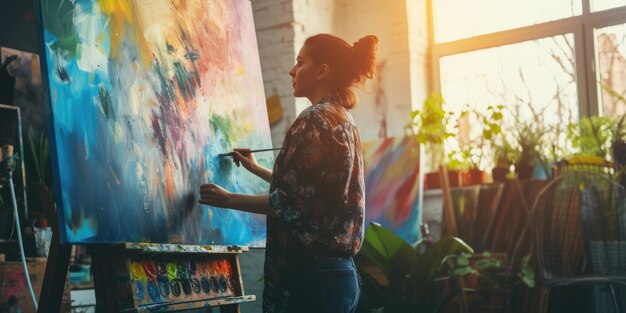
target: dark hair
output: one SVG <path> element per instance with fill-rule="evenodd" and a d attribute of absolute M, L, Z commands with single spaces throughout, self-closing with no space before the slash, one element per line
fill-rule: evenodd
<path fill-rule="evenodd" d="M 377 37 L 373 35 L 369 35 L 360 39 L 352 46 L 342 39 L 333 35 L 327 34 L 319 34 L 306 39 L 305 44 L 307 47 L 307 51 L 316 62 L 320 64 L 326 64 L 330 67 L 332 83 L 334 90 L 332 96 L 336 98 L 342 106 L 348 109 L 353 108 L 356 104 L 356 95 L 351 87 L 362 86 L 367 79 L 372 79 L 375 75 L 376 63 L 376 53 L 378 41 Z"/>

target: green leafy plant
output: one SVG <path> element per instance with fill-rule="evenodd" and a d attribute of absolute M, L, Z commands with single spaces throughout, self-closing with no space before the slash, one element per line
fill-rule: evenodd
<path fill-rule="evenodd" d="M 512 146 L 507 140 L 503 140 L 492 144 L 493 162 L 493 166 L 497 168 L 507 168 L 511 165 L 516 163 L 519 157 L 519 151 Z"/>
<path fill-rule="evenodd" d="M 447 257 L 458 252 L 474 253 L 472 249 L 459 238 L 451 237 L 444 238 L 430 245 L 422 254 L 418 254 L 419 244 L 414 247 L 410 245 L 389 230 L 378 224 L 373 223 L 368 226 L 362 249 L 357 256 L 357 264 L 368 263 L 380 270 L 388 282 L 386 286 L 382 284 L 370 274 L 365 266 L 359 266 L 360 273 L 363 277 L 363 293 L 359 307 L 358 312 L 414 312 L 418 310 L 422 312 L 437 312 L 461 290 L 453 291 L 446 295 L 442 288 L 436 288 L 435 282 L 440 276 Z"/>
<path fill-rule="evenodd" d="M 489 152 L 494 155 L 498 147 L 504 147 L 509 144 L 505 140 L 502 128 L 504 117 L 504 105 L 500 104 L 495 106 L 491 105 L 487 107 L 487 112 L 483 113 L 476 111 L 475 112 L 482 127 L 482 131 L 479 144 L 477 145 L 480 147 L 481 159 L 483 159 Z"/>
<path fill-rule="evenodd" d="M 482 134 L 482 138 L 486 140 L 491 140 L 501 135 L 502 135 L 502 129 L 501 127 L 503 120 L 504 115 L 503 114 L 504 105 L 500 104 L 501 105 L 491 106 L 487 106 L 487 114 L 479 114 L 483 127 Z"/>
<path fill-rule="evenodd" d="M 485 164 L 489 158 L 494 152 L 494 147 L 500 142 L 506 142 L 503 132 L 502 127 L 504 115 L 504 105 L 489 105 L 485 113 L 475 110 L 466 111 L 461 114 L 460 119 L 464 118 L 468 119 L 475 116 L 473 120 L 481 126 L 480 136 L 471 140 L 461 147 L 461 152 L 469 168 L 476 170 L 485 168 L 487 164 Z"/>
<path fill-rule="evenodd" d="M 624 122 L 626 118 L 626 114 L 624 114 L 618 119 L 616 119 L 616 125 L 613 132 L 613 137 L 611 147 L 611 153 L 612 159 L 616 166 L 616 176 L 619 176 L 622 182 L 626 182 L 624 175 L 623 175 L 626 169 L 626 144 Z M 617 101 L 615 105 L 622 103 L 622 104 L 626 104 L 626 98 L 609 86 L 599 81 L 601 88 Z"/>
<path fill-rule="evenodd" d="M 519 146 L 519 155 L 516 161 L 516 166 L 530 166 L 534 167 L 537 163 L 540 156 L 540 152 L 539 149 L 541 145 L 541 132 L 537 131 L 538 130 L 533 127 L 532 123 L 520 123 L 518 127 L 516 139 Z"/>
<path fill-rule="evenodd" d="M 617 124 L 615 120 L 609 117 L 592 116 L 579 119 L 576 123 L 572 123 L 568 125 L 568 136 L 575 154 L 597 156 L 607 160 L 611 160 L 611 148 Z"/>
<path fill-rule="evenodd" d="M 50 159 L 48 137 L 42 132 L 37 135 L 32 127 L 28 129 L 27 136 L 37 177 L 37 182 L 44 184 L 51 190 L 51 182 Z"/>
<path fill-rule="evenodd" d="M 471 151 L 461 150 L 463 151 L 451 151 L 446 154 L 446 160 L 445 164 L 447 169 L 457 171 L 464 170 L 472 166 L 471 157 Z"/>
<path fill-rule="evenodd" d="M 388 229 L 376 223 L 370 223 L 365 235 L 363 246 L 356 258 L 358 267 L 363 279 L 362 294 L 357 313 L 420 312 L 441 312 L 450 301 L 463 290 L 459 287 L 450 289 L 443 286 L 443 282 L 469 275 L 476 275 L 492 281 L 491 270 L 503 268 L 502 261 L 487 252 L 483 252 L 480 259 L 473 264 L 469 263 L 473 249 L 460 239 L 455 237 L 446 237 L 434 243 L 430 238 L 423 239 L 411 246 Z M 528 265 L 528 258 L 518 275 L 519 282 L 534 287 L 534 273 Z M 506 283 L 498 282 L 500 289 L 510 288 Z M 378 271 L 383 281 L 372 272 Z"/>
<path fill-rule="evenodd" d="M 431 169 L 435 169 L 438 165 L 443 163 L 444 159 L 443 142 L 448 138 L 455 134 L 449 130 L 449 124 L 452 114 L 448 112 L 444 109 L 444 98 L 439 94 L 433 93 L 424 101 L 422 109 L 413 110 L 410 114 L 411 122 L 407 126 L 411 131 L 415 133 L 418 142 L 427 145 L 428 153 L 432 162 L 430 165 Z"/>

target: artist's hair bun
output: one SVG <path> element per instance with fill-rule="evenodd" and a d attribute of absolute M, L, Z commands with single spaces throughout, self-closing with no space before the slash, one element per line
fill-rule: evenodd
<path fill-rule="evenodd" d="M 373 35 L 368 35 L 360 39 L 352 45 L 337 36 L 329 34 L 319 34 L 308 38 L 305 43 L 308 49 L 309 56 L 319 64 L 327 64 L 331 70 L 331 75 L 329 75 L 329 80 L 334 91 L 333 97 L 343 106 L 348 109 L 354 108 L 356 101 L 356 94 L 352 91 L 352 87 L 362 87 L 367 79 L 371 79 L 375 76 L 376 66 L 376 53 L 378 42 L 378 38 Z"/>
<path fill-rule="evenodd" d="M 376 56 L 377 48 L 379 40 L 377 36 L 373 35 L 369 35 L 360 39 L 353 44 L 353 48 L 355 57 L 354 59 L 356 63 L 355 66 L 357 77 L 356 81 L 360 82 L 368 78 L 373 78 L 375 74 Z"/>

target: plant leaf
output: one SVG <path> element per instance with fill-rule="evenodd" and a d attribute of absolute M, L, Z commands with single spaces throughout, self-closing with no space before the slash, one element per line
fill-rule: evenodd
<path fill-rule="evenodd" d="M 419 257 L 411 273 L 411 278 L 417 290 L 427 288 L 434 280 L 436 275 L 439 271 L 443 263 L 449 255 L 452 255 L 458 252 L 473 253 L 475 251 L 461 239 L 454 237 L 444 237 L 432 245 L 423 255 Z"/>
<path fill-rule="evenodd" d="M 359 254 L 372 262 L 382 270 L 388 278 L 390 277 L 392 261 L 399 249 L 407 250 L 407 248 L 412 251 L 413 250 L 409 244 L 389 230 L 378 223 L 370 223 L 366 231 L 363 244 Z"/>

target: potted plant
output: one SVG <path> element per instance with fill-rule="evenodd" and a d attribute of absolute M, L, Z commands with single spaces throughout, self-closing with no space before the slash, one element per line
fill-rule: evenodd
<path fill-rule="evenodd" d="M 626 185 L 626 180 L 623 174 L 626 163 L 626 142 L 624 139 L 624 123 L 626 116 L 625 114 L 618 118 L 604 117 L 599 117 L 595 116 L 582 118 L 575 123 L 568 124 L 568 137 L 575 157 L 574 161 L 584 165 L 595 165 L 603 171 L 607 168 L 612 168 L 615 179 Z M 558 164 L 564 164 L 563 161 Z"/>
<path fill-rule="evenodd" d="M 492 147 L 493 159 L 492 177 L 494 182 L 505 182 L 507 178 L 507 174 L 511 171 L 510 170 L 511 165 L 515 164 L 519 156 L 519 151 L 514 148 L 509 142 L 505 140 L 501 140 L 493 143 Z"/>
<path fill-rule="evenodd" d="M 611 160 L 612 156 L 611 150 L 614 136 L 614 132 L 617 128 L 617 122 L 612 118 L 604 116 L 594 116 L 590 117 L 585 117 L 580 119 L 576 122 L 568 125 L 568 138 L 570 141 L 575 155 L 581 155 L 596 156 L 606 160 Z"/>
<path fill-rule="evenodd" d="M 519 146 L 519 156 L 515 163 L 515 172 L 519 180 L 527 180 L 532 178 L 540 157 L 541 135 L 543 133 L 532 127 L 532 123 L 520 123 L 518 127 L 516 139 Z"/>
<path fill-rule="evenodd" d="M 38 214 L 37 226 L 47 226 L 47 219 L 50 214 L 54 214 L 54 204 L 52 192 L 52 178 L 50 164 L 50 157 L 48 140 L 47 135 L 43 132 L 37 133 L 32 127 L 28 129 L 27 137 L 33 165 L 35 170 L 36 178 L 28 180 L 28 199 L 31 210 L 31 214 Z M 35 177 L 31 171 L 29 178 Z"/>
<path fill-rule="evenodd" d="M 427 188 L 435 188 L 440 187 L 437 169 L 440 164 L 443 164 L 445 156 L 444 151 L 443 144 L 446 139 L 454 135 L 449 129 L 449 124 L 452 113 L 447 112 L 444 108 L 444 99 L 440 94 L 433 93 L 425 100 L 421 109 L 413 110 L 410 114 L 411 122 L 406 126 L 416 137 L 420 144 L 425 144 L 428 163 L 426 166 L 429 169 L 426 175 Z"/>
<path fill-rule="evenodd" d="M 466 185 L 465 175 L 470 165 L 468 154 L 464 151 L 459 152 L 454 150 L 446 154 L 446 158 L 445 165 L 447 170 L 450 187 L 455 187 L 459 186 Z M 440 187 L 442 185 L 438 185 L 432 188 Z"/>
<path fill-rule="evenodd" d="M 489 153 L 493 153 L 493 147 L 498 140 L 504 140 L 502 131 L 503 115 L 504 106 L 500 104 L 495 106 L 488 106 L 486 114 L 475 110 L 471 111 L 476 115 L 476 119 L 482 127 L 480 135 L 474 142 L 471 141 L 463 151 L 464 155 L 470 165 L 465 178 L 463 182 L 469 185 L 480 184 L 488 182 L 488 176 L 486 172 L 481 169 L 485 164 L 483 164 Z"/>
<path fill-rule="evenodd" d="M 474 250 L 457 237 L 445 237 L 435 243 L 427 236 L 411 246 L 388 229 L 376 223 L 370 223 L 365 235 L 362 249 L 355 258 L 358 269 L 363 279 L 362 292 L 357 313 L 375 313 L 418 312 L 432 313 L 442 312 L 445 307 L 456 295 L 467 290 L 458 285 L 453 288 L 446 288 L 446 282 L 451 282 L 454 286 L 457 278 L 474 276 L 476 282 L 479 278 L 494 281 L 495 277 L 491 277 L 492 269 L 502 269 L 501 258 L 495 257 L 487 252 L 473 256 Z M 534 275 L 531 268 L 523 263 L 521 272 L 517 274 L 521 282 L 530 286 L 534 286 Z M 497 288 L 506 289 L 510 287 L 506 281 L 498 283 Z M 507 273 L 507 277 L 515 273 Z"/>
<path fill-rule="evenodd" d="M 423 247 L 420 243 L 412 246 L 390 231 L 379 224 L 371 223 L 366 232 L 362 249 L 356 257 L 356 262 L 363 279 L 362 294 L 357 312 L 361 313 L 382 312 L 414 312 L 418 310 L 422 312 L 438 312 L 461 290 L 454 290 L 447 292 L 439 285 L 437 278 L 443 275 L 442 270 L 448 257 L 459 252 L 473 253 L 472 249 L 461 240 L 455 237 L 446 237 L 434 243 L 428 245 L 422 255 L 418 253 Z"/>

